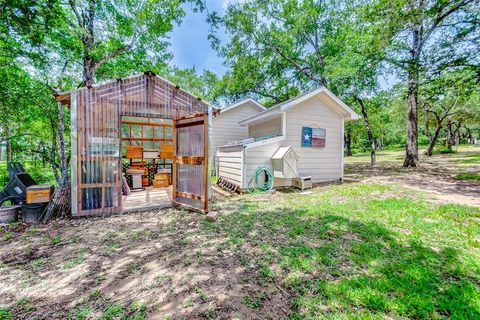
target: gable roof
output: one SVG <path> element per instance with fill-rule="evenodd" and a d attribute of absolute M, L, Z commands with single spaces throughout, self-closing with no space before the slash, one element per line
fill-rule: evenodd
<path fill-rule="evenodd" d="M 299 158 L 297 154 L 291 146 L 287 146 L 283 147 L 279 147 L 278 149 L 272 157 L 271 159 L 281 159 L 291 150 L 294 154 L 297 159 Z"/>
<path fill-rule="evenodd" d="M 345 120 L 355 120 L 359 118 L 358 114 L 354 111 L 347 105 L 329 90 L 326 87 L 322 86 L 318 88 L 301 94 L 295 97 L 282 102 L 275 105 L 269 108 L 265 111 L 255 115 L 249 117 L 239 122 L 240 125 L 246 125 L 250 123 L 255 122 L 261 119 L 269 119 L 282 112 L 288 111 L 297 105 L 302 102 L 310 99 L 321 94 L 324 94 L 331 99 L 334 105 L 338 107 L 337 111 L 343 115 Z"/>
<path fill-rule="evenodd" d="M 145 72 L 136 74 L 123 78 L 112 79 L 97 83 L 94 84 L 89 87 L 80 87 L 67 91 L 54 94 L 56 101 L 68 106 L 70 106 L 72 92 L 76 91 L 77 92 L 82 90 L 93 89 L 100 90 L 104 87 L 107 88 L 112 85 L 121 82 L 133 82 L 137 79 L 144 78 L 153 78 L 157 85 L 164 86 L 160 89 L 164 91 L 169 90 L 174 90 L 177 94 L 181 95 L 184 100 L 189 99 L 207 107 L 211 107 L 214 115 L 218 114 L 219 110 L 211 105 L 210 103 L 195 95 L 183 89 L 178 85 L 165 78 L 158 75 L 152 71 L 145 71 Z M 143 82 L 141 86 L 137 84 L 134 88 L 138 91 L 145 90 Z M 130 94 L 134 93 L 132 90 Z M 110 95 L 116 95 L 114 93 Z"/>
<path fill-rule="evenodd" d="M 219 110 L 223 113 L 225 112 L 241 106 L 245 105 L 250 102 L 251 103 L 255 106 L 261 111 L 265 111 L 268 109 L 255 100 L 251 98 L 247 98 L 247 99 L 242 100 Z"/>

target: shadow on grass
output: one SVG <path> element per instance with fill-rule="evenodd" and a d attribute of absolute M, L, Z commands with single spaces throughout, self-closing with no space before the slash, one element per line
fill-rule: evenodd
<path fill-rule="evenodd" d="M 412 236 L 405 241 L 398 240 L 398 235 L 376 222 L 362 222 L 325 212 L 319 214 L 304 210 L 289 211 L 288 209 L 267 211 L 258 209 L 255 204 L 247 204 L 237 213 L 225 217 L 221 227 L 239 247 L 242 255 L 257 263 L 260 271 L 267 267 L 274 271 L 274 281 L 290 293 L 292 301 L 289 314 L 291 318 L 320 317 L 334 318 L 346 316 L 429 318 L 447 317 L 467 319 L 480 319 L 480 283 L 477 266 L 470 266 L 461 259 L 462 252 L 453 247 L 431 248 Z M 249 254 L 244 247 L 256 247 Z"/>
<path fill-rule="evenodd" d="M 76 246 L 72 243 L 40 245 L 31 248 L 35 256 L 5 261 L 5 270 L 31 271 L 29 260 L 41 257 L 54 261 L 56 255 L 78 257 L 79 251 L 88 250 L 89 258 L 67 270 L 59 264 L 32 273 L 32 277 L 53 285 L 62 285 L 50 293 L 55 298 L 50 300 L 42 294 L 33 294 L 28 302 L 18 303 L 10 310 L 14 318 L 60 319 L 85 314 L 88 319 L 102 314 L 106 320 L 125 317 L 148 318 L 228 319 L 235 318 L 253 319 L 356 318 L 480 318 L 479 266 L 464 248 L 429 247 L 409 231 L 394 231 L 375 221 L 361 220 L 348 212 L 351 204 L 323 203 L 313 208 L 300 209 L 293 194 L 295 210 L 273 199 L 266 203 L 232 200 L 223 206 L 218 222 L 210 223 L 201 215 L 171 210 L 174 220 L 157 220 L 155 213 L 134 215 L 120 223 L 122 216 L 91 220 L 77 229 L 69 229 L 71 235 L 81 235 Z M 375 201 L 386 215 L 398 209 L 407 216 L 414 207 L 408 201 Z M 468 220 L 463 216 L 455 216 L 461 222 Z M 360 207 L 366 204 L 354 202 Z"/>

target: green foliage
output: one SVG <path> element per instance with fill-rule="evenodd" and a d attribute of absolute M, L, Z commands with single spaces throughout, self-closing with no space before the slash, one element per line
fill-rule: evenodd
<path fill-rule="evenodd" d="M 255 294 L 249 294 L 244 296 L 243 299 L 243 303 L 248 307 L 256 309 L 261 308 L 264 302 L 267 297 L 265 293 L 261 292 L 263 293 Z"/>
<path fill-rule="evenodd" d="M 0 75 L 2 79 L 0 109 L 0 162 L 6 158 L 7 140 L 11 149 L 11 158 L 22 162 L 33 161 L 32 174 L 40 183 L 57 182 L 59 172 L 57 107 L 52 95 L 56 90 L 69 90 L 86 83 L 88 71 L 95 81 L 122 77 L 149 70 L 165 77 L 196 95 L 217 104 L 231 102 L 250 95 L 269 106 L 324 84 L 360 114 L 359 100 L 364 101 L 373 137 L 382 149 L 405 146 L 405 105 L 408 92 L 406 82 L 387 89 L 379 83 L 386 78 L 405 79 L 408 74 L 418 72 L 418 99 L 420 107 L 420 122 L 419 145 L 428 145 L 434 123 L 432 113 L 423 107 L 438 111 L 456 101 L 454 112 L 448 119 L 461 143 L 480 135 L 480 96 L 478 88 L 478 64 L 479 6 L 476 1 L 347 0 L 343 1 L 287 0 L 242 1 L 229 3 L 224 16 L 209 11 L 208 22 L 228 34 L 228 40 L 223 44 L 215 33 L 211 34 L 212 45 L 222 57 L 228 69 L 223 78 L 207 70 L 198 71 L 194 68 L 181 69 L 170 64 L 171 56 L 168 50 L 170 32 L 184 17 L 187 3 L 194 11 L 205 10 L 205 2 L 200 0 L 104 1 L 42 1 L 18 0 L 1 4 L 0 19 Z M 364 151 L 370 146 L 362 114 L 360 120 L 347 124 L 354 150 Z M 412 30 L 421 25 L 423 41 L 418 61 L 410 57 L 412 46 Z M 65 109 L 66 135 L 69 136 L 69 116 Z M 5 170 L 0 170 L 0 186 L 5 185 Z M 440 143 L 447 135 L 443 127 L 439 135 Z"/>
<path fill-rule="evenodd" d="M 196 11 L 205 9 L 202 1 L 198 0 L 112 1 L 35 1 L 21 0 L 2 4 L 0 12 L 0 75 L 2 79 L 0 109 L 0 162 L 10 156 L 13 162 L 42 161 L 41 169 L 31 173 L 39 183 L 59 181 L 59 166 L 57 105 L 53 97 L 53 91 L 73 89 L 86 81 L 87 70 L 93 77 L 92 81 L 122 77 L 148 70 L 168 74 L 167 62 L 172 58 L 168 50 L 168 34 L 175 24 L 179 24 L 184 14 L 183 4 L 189 2 Z M 183 70 L 173 68 L 180 74 L 177 78 L 179 84 L 193 90 L 202 97 L 208 98 L 209 92 L 204 89 L 204 83 L 215 83 L 215 75 L 206 71 L 203 75 L 197 77 L 194 70 Z M 69 137 L 69 112 L 65 110 L 65 136 Z M 67 160 L 69 157 L 69 139 L 67 138 Z M 0 187 L 7 182 L 2 179 Z M 7 148 L 12 150 L 7 155 Z M 0 176 L 5 175 L 3 169 Z"/>
<path fill-rule="evenodd" d="M 409 74 L 419 73 L 420 100 L 427 97 L 422 88 L 430 82 L 449 74 L 455 75 L 453 81 L 459 84 L 466 83 L 462 88 L 464 93 L 474 94 L 480 91 L 467 84 L 463 76 L 478 68 L 478 46 L 468 44 L 479 35 L 479 8 L 476 2 L 462 0 L 446 2 L 433 0 L 418 3 L 414 1 L 296 1 L 267 0 L 263 1 L 244 1 L 230 5 L 222 19 L 217 19 L 215 25 L 222 24 L 230 36 L 229 42 L 223 46 L 216 46 L 230 68 L 220 82 L 221 94 L 228 100 L 237 100 L 247 95 L 260 99 L 266 106 L 285 100 L 313 87 L 325 85 L 360 113 L 357 103 L 359 98 L 364 101 L 373 135 L 380 146 L 405 146 L 407 82 L 398 85 L 381 93 L 379 83 L 380 77 L 392 78 L 392 71 L 398 71 L 395 77 L 403 79 Z M 457 116 L 462 118 L 462 134 L 480 133 L 478 126 L 478 97 L 475 102 L 459 101 L 461 105 Z M 362 148 L 368 139 L 362 119 L 349 125 L 353 146 Z M 423 26 L 420 30 L 421 42 L 418 57 L 411 58 L 411 33 L 418 24 Z M 428 121 L 421 121 L 427 125 L 420 130 L 419 145 L 427 145 L 429 141 Z M 434 101 L 449 100 L 449 95 L 442 96 L 439 90 Z M 452 81 L 442 84 L 448 87 Z"/>
<path fill-rule="evenodd" d="M 432 154 L 455 154 L 456 152 L 456 150 L 454 149 L 442 146 L 443 147 L 439 147 L 435 149 L 434 149 Z"/>
<path fill-rule="evenodd" d="M 62 237 L 59 235 L 56 236 L 51 239 L 51 244 L 54 245 L 60 244 L 62 241 Z"/>
<path fill-rule="evenodd" d="M 3 320 L 8 320 L 12 319 L 12 313 L 8 310 L 1 308 L 0 309 L 0 319 Z"/>
<path fill-rule="evenodd" d="M 471 172 L 463 172 L 465 173 L 460 173 L 455 176 L 455 179 L 460 180 L 469 180 L 480 181 L 480 174 L 475 173 Z"/>
<path fill-rule="evenodd" d="M 210 71 L 205 70 L 199 75 L 195 68 L 186 69 L 182 69 L 177 67 L 172 67 L 166 76 L 169 80 L 178 85 L 189 92 L 205 100 L 209 101 L 213 101 L 217 96 L 216 92 L 217 88 L 217 81 L 218 83 L 217 75 Z"/>

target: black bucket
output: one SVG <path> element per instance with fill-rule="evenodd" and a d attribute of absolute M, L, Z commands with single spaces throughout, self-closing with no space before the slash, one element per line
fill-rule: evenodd
<path fill-rule="evenodd" d="M 39 223 L 42 216 L 43 211 L 45 210 L 48 204 L 49 203 L 43 203 L 25 204 L 25 203 L 21 205 L 22 207 L 22 218 L 25 223 L 35 223 L 33 224 Z"/>

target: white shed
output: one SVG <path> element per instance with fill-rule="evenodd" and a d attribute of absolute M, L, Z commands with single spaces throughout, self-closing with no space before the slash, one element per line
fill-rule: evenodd
<path fill-rule="evenodd" d="M 231 181 L 236 184 L 242 189 L 248 188 L 248 183 L 252 178 L 259 167 L 267 167 L 275 171 L 273 158 L 280 150 L 285 151 L 291 150 L 298 156 L 297 169 L 297 174 L 301 176 L 311 176 L 314 183 L 343 179 L 343 163 L 344 121 L 358 119 L 358 115 L 349 107 L 325 87 L 321 87 L 276 105 L 242 120 L 238 125 L 246 128 L 250 139 L 236 145 L 229 143 L 218 147 L 217 153 L 219 172 L 219 176 Z M 289 171 L 287 175 L 278 173 L 275 176 L 274 187 L 285 186 L 293 186 L 293 173 Z"/>

